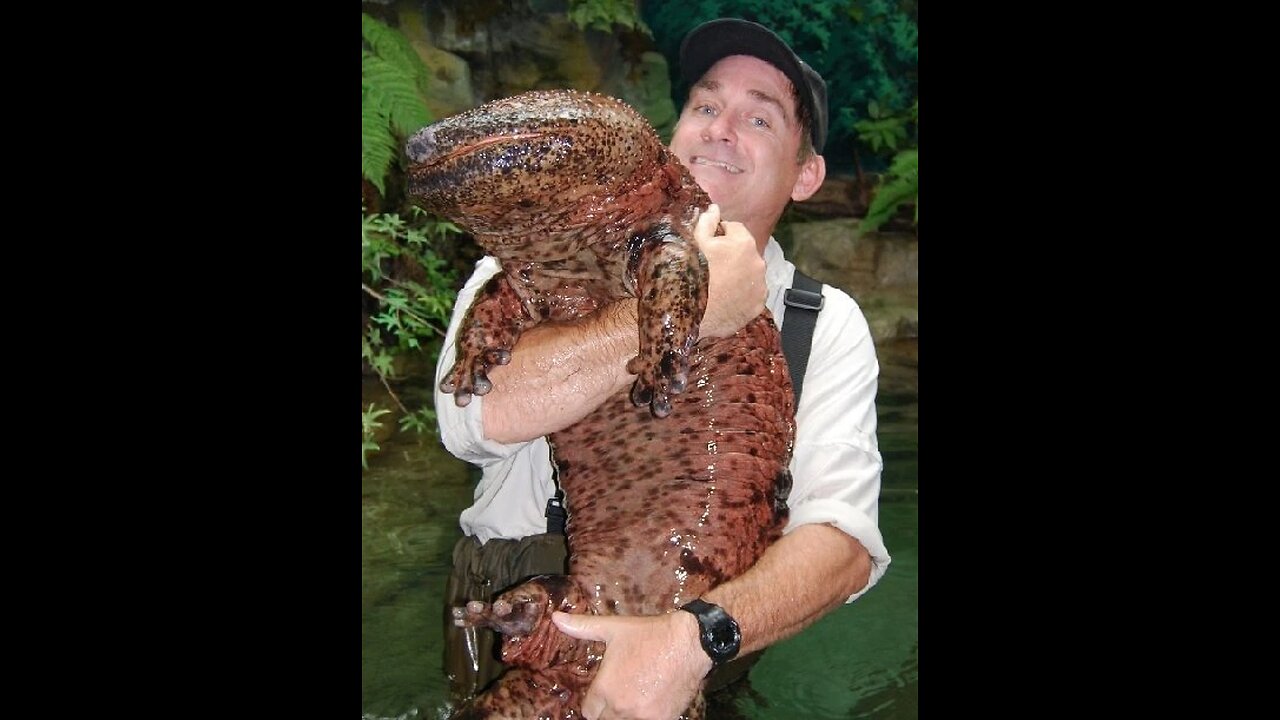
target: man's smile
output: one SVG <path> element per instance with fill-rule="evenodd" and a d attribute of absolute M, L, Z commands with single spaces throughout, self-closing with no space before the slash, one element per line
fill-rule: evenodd
<path fill-rule="evenodd" d="M 740 174 L 744 171 L 739 167 L 730 163 L 716 160 L 698 155 L 693 155 L 689 163 L 694 166 L 716 167 L 732 174 Z"/>

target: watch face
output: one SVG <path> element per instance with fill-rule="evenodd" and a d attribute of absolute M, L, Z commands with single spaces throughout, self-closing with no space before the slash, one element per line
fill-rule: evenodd
<path fill-rule="evenodd" d="M 737 643 L 737 634 L 728 622 L 722 622 L 716 624 L 709 629 L 708 634 L 708 639 L 716 650 L 721 653 L 727 652 L 733 649 Z"/>
<path fill-rule="evenodd" d="M 736 656 L 740 648 L 741 632 L 736 622 L 720 607 L 695 599 L 681 608 L 692 613 L 697 617 L 701 632 L 700 641 L 704 650 L 717 665 L 726 662 Z"/>
<path fill-rule="evenodd" d="M 705 634 L 706 649 L 717 663 L 726 661 L 736 655 L 740 645 L 740 632 L 735 622 L 723 614 L 707 627 Z"/>

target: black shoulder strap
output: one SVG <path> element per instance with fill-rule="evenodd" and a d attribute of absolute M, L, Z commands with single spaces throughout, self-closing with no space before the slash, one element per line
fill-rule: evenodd
<path fill-rule="evenodd" d="M 565 534 L 565 528 L 567 517 L 567 511 L 564 504 L 565 494 L 560 484 L 558 474 L 558 468 L 553 459 L 551 463 L 552 475 L 552 480 L 555 486 L 555 493 L 548 499 L 545 514 L 547 521 L 547 534 Z M 550 451 L 554 459 L 554 446 L 550 446 Z"/>
<path fill-rule="evenodd" d="M 789 366 L 797 409 L 799 404 L 806 367 L 810 353 L 812 337 L 818 314 L 825 302 L 821 292 L 822 284 L 804 274 L 797 269 L 794 274 L 793 287 L 785 290 L 784 301 L 786 308 L 781 330 L 782 346 Z"/>

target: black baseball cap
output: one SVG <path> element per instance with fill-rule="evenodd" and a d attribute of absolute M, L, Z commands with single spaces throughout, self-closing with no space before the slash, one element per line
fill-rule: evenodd
<path fill-rule="evenodd" d="M 815 152 L 821 154 L 826 140 L 828 125 L 827 90 L 825 81 L 814 69 L 798 57 L 778 35 L 758 23 L 736 18 L 723 18 L 704 23 L 696 27 L 685 36 L 680 47 L 679 60 L 683 78 L 691 84 L 697 81 L 720 59 L 733 55 L 747 55 L 756 57 L 775 66 L 792 82 L 800 99 L 812 118 L 811 136 Z"/>

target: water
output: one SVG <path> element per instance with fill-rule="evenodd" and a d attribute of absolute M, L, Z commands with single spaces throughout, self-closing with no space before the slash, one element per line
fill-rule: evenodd
<path fill-rule="evenodd" d="M 884 500 L 881 506 L 881 528 L 893 560 L 888 572 L 871 591 L 851 605 L 840 607 L 798 635 L 772 646 L 750 673 L 750 693 L 738 693 L 733 705 L 740 717 L 764 719 L 805 718 L 854 718 L 901 719 L 917 717 L 918 645 L 918 556 L 917 547 L 918 504 L 914 499 Z"/>
<path fill-rule="evenodd" d="M 890 720 L 918 717 L 918 540 L 917 406 L 914 397 L 881 397 L 879 440 L 886 464 L 879 521 L 894 563 L 875 588 L 851 605 L 841 607 L 796 636 L 771 647 L 752 670 L 749 682 L 713 699 L 709 713 L 712 719 L 868 718 Z M 395 435 L 382 443 L 384 449 L 371 457 L 362 481 L 362 715 L 365 720 L 448 717 L 447 684 L 441 666 L 442 599 L 459 512 L 471 502 L 474 480 L 470 467 L 446 453 L 434 436 Z M 366 385 L 365 407 L 377 389 Z"/>

